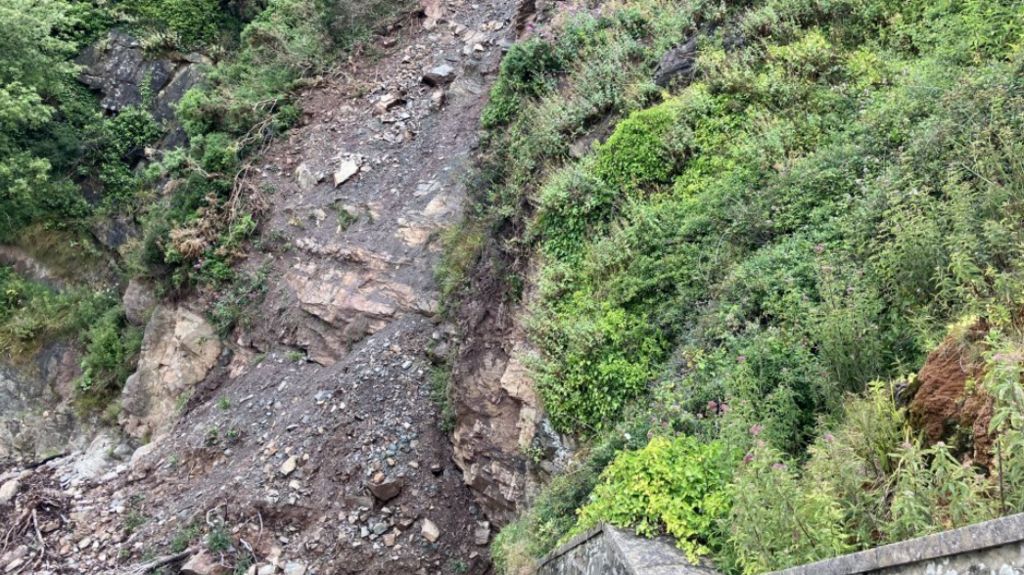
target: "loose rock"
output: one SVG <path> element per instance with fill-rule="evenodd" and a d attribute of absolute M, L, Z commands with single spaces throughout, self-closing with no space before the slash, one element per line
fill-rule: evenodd
<path fill-rule="evenodd" d="M 437 525 L 428 519 L 424 519 L 421 528 L 421 533 L 425 539 L 431 543 L 435 542 L 439 539 L 441 534 Z"/>

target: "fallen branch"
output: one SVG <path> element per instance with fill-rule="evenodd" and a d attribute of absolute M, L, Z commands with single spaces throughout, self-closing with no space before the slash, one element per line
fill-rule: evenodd
<path fill-rule="evenodd" d="M 140 564 L 120 573 L 120 575 L 145 575 L 154 570 L 165 565 L 178 561 L 187 557 L 196 551 L 196 547 L 191 547 L 183 551 L 173 554 L 161 556 L 145 563 Z"/>

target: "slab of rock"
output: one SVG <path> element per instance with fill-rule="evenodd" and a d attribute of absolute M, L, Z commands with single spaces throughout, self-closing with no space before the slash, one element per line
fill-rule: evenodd
<path fill-rule="evenodd" d="M 318 184 L 321 179 L 321 177 L 317 174 L 305 163 L 301 163 L 295 170 L 295 179 L 300 188 L 304 191 L 310 191 Z"/>
<path fill-rule="evenodd" d="M 423 24 L 424 29 L 431 30 L 435 28 L 442 18 L 443 14 L 442 0 L 420 0 L 421 10 L 425 17 Z"/>
<path fill-rule="evenodd" d="M 284 575 L 305 575 L 307 572 L 307 568 L 303 563 L 295 562 L 289 562 L 284 565 L 284 570 L 283 568 Z"/>
<path fill-rule="evenodd" d="M 490 523 L 487 521 L 479 521 L 474 531 L 474 543 L 479 546 L 484 546 L 488 544 L 490 540 Z"/>
<path fill-rule="evenodd" d="M 145 330 L 137 371 L 126 381 L 121 399 L 123 410 L 120 420 L 126 432 L 135 437 L 151 436 L 155 437 L 169 430 L 178 417 L 181 405 L 215 365 L 222 350 L 222 345 L 213 327 L 201 316 L 183 307 L 160 305 L 154 310 Z"/>
<path fill-rule="evenodd" d="M 684 85 L 689 83 L 694 77 L 697 55 L 697 39 L 693 37 L 682 45 L 671 49 L 663 56 L 655 72 L 654 81 L 657 86 L 665 88 L 674 85 Z"/>
<path fill-rule="evenodd" d="M 397 107 L 405 104 L 407 102 L 401 95 L 389 93 L 382 96 L 376 104 L 377 112 L 383 114 Z"/>
<path fill-rule="evenodd" d="M 107 110 L 116 112 L 129 107 L 140 105 L 143 101 L 142 92 L 144 86 L 153 93 L 159 93 L 170 81 L 176 65 L 168 60 L 147 61 L 143 47 L 137 39 L 120 31 L 112 31 L 106 39 L 86 49 L 78 59 L 78 63 L 84 66 L 79 79 L 89 87 L 102 93 L 101 105 Z"/>
<path fill-rule="evenodd" d="M 361 167 L 360 163 L 353 159 L 346 159 L 341 162 L 333 175 L 335 188 L 341 185 L 360 172 Z"/>
<path fill-rule="evenodd" d="M 190 557 L 182 567 L 180 573 L 184 575 L 224 575 L 228 573 L 227 567 L 223 566 L 206 551 L 200 551 Z"/>
<path fill-rule="evenodd" d="M 424 518 L 421 528 L 421 533 L 428 542 L 433 543 L 439 539 L 441 535 L 439 528 L 431 520 Z"/>

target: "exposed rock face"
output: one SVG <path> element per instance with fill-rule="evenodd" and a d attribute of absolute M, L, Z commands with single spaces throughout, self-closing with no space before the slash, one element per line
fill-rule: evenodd
<path fill-rule="evenodd" d="M 924 432 L 926 438 L 931 442 L 952 440 L 961 430 L 969 432 L 973 461 L 985 466 L 992 457 L 993 440 L 988 431 L 993 409 L 992 399 L 981 386 L 976 385 L 969 389 L 968 381 L 980 382 L 984 375 L 983 368 L 977 349 L 988 331 L 988 326 L 982 321 L 968 329 L 962 338 L 949 337 L 929 355 L 917 378 L 917 388 L 910 402 L 909 410 L 914 426 Z"/>
<path fill-rule="evenodd" d="M 216 363 L 221 351 L 221 343 L 212 326 L 202 317 L 184 308 L 161 305 L 154 310 L 146 328 L 137 371 L 126 381 L 122 396 L 123 413 L 120 421 L 127 432 L 135 437 L 156 436 L 166 432 L 177 418 L 181 401 L 186 400 L 196 385 L 204 379 Z"/>
<path fill-rule="evenodd" d="M 0 462 L 6 459 L 32 461 L 83 446 L 90 440 L 82 431 L 71 404 L 73 397 L 73 383 L 80 374 L 79 363 L 80 357 L 76 348 L 57 343 L 46 347 L 37 354 L 31 364 L 14 368 L 0 364 Z"/>
<path fill-rule="evenodd" d="M 186 141 L 185 133 L 175 122 L 175 106 L 189 89 L 199 83 L 202 78 L 201 66 L 206 60 L 199 53 L 148 60 L 140 41 L 120 31 L 112 31 L 106 38 L 84 50 L 76 61 L 84 67 L 79 80 L 102 95 L 101 104 L 108 112 L 116 113 L 128 108 L 147 104 L 156 121 L 168 123 L 169 131 L 159 147 L 166 149 L 177 147 Z M 144 95 L 148 92 L 152 96 L 144 102 Z"/>
<path fill-rule="evenodd" d="M 529 480 L 526 460 L 523 454 L 533 443 L 538 425 L 538 399 L 524 362 L 531 352 L 520 320 L 524 313 L 524 308 L 487 305 L 489 300 L 502 298 L 478 298 L 476 303 L 463 310 L 464 341 L 460 347 L 453 379 L 453 401 L 457 417 L 453 438 L 455 460 L 463 470 L 465 482 L 477 492 L 479 500 L 493 521 L 503 523 L 513 518 L 517 506 L 525 497 Z"/>
<path fill-rule="evenodd" d="M 693 78 L 695 71 L 697 52 L 697 38 L 693 37 L 682 45 L 671 49 L 662 58 L 654 76 L 654 83 L 660 87 L 668 87 L 672 85 L 684 85 L 689 83 Z"/>
<path fill-rule="evenodd" d="M 173 106 L 191 86 L 195 85 L 200 79 L 198 66 L 203 57 L 194 54 L 177 59 L 148 60 L 141 43 L 133 37 L 120 31 L 112 31 L 107 38 L 86 49 L 78 58 L 78 63 L 84 67 L 80 80 L 85 84 L 103 95 L 101 104 L 107 111 L 116 112 L 143 104 L 143 95 L 148 90 L 152 95 L 152 112 L 158 121 L 174 119 Z"/>

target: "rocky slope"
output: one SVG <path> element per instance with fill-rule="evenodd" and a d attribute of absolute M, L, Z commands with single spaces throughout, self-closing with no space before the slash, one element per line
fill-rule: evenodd
<path fill-rule="evenodd" d="M 266 291 L 244 325 L 222 341 L 203 312 L 213 293 L 176 303 L 157 304 L 143 285 L 133 284 L 125 301 L 128 317 L 148 321 L 139 368 L 126 384 L 119 418 L 124 434 L 112 430 L 98 436 L 85 451 L 0 474 L 0 523 L 6 526 L 0 548 L 0 568 L 9 573 L 142 573 L 162 569 L 203 574 L 226 573 L 488 573 L 489 512 L 502 520 L 517 497 L 515 456 L 492 457 L 491 438 L 477 416 L 460 409 L 454 455 L 431 394 L 430 372 L 452 346 L 456 329 L 438 320 L 439 296 L 433 273 L 440 251 L 440 232 L 460 217 L 465 175 L 477 143 L 478 116 L 503 51 L 534 8 L 533 3 L 448 1 L 429 3 L 378 39 L 379 58 L 358 57 L 302 94 L 302 124 L 265 150 L 248 184 L 266 192 L 269 215 L 242 268 L 266 278 L 259 289 Z M 456 462 L 463 467 L 486 509 L 479 507 Z M 482 396 L 459 405 L 495 400 Z M 190 62 L 171 76 L 191 72 Z"/>

